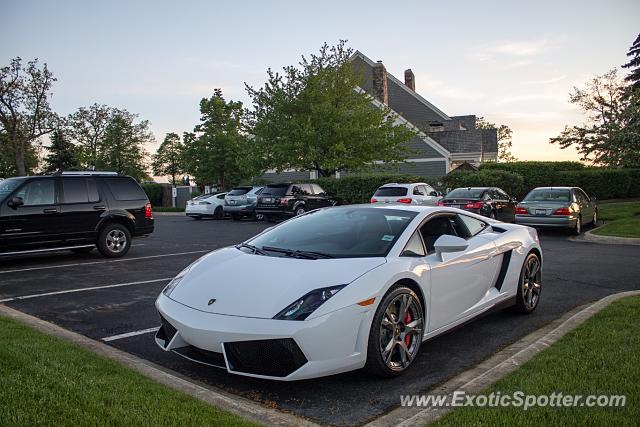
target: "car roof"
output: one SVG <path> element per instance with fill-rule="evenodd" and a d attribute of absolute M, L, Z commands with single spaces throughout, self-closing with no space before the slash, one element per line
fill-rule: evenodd
<path fill-rule="evenodd" d="M 530 191 L 537 190 L 571 190 L 578 187 L 559 186 L 555 186 L 551 187 L 537 187 Z"/>
<path fill-rule="evenodd" d="M 429 185 L 423 182 L 416 182 L 414 183 L 387 183 L 379 187 L 379 188 L 388 187 L 399 187 L 406 186 L 406 187 L 414 185 Z"/>

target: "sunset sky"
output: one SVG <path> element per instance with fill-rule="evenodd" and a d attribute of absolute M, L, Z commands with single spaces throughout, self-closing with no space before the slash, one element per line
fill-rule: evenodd
<path fill-rule="evenodd" d="M 558 149 L 547 142 L 567 125 L 577 124 L 582 116 L 567 101 L 571 88 L 626 62 L 626 51 L 640 31 L 640 1 L 543 1 L 529 2 L 497 1 L 417 2 L 335 1 L 312 2 L 272 1 L 134 1 L 57 1 L 3 0 L 0 18 L 0 64 L 6 65 L 13 56 L 45 61 L 57 77 L 52 105 L 60 115 L 95 102 L 125 108 L 149 120 L 159 144 L 165 133 L 190 131 L 199 119 L 198 101 L 220 86 L 227 98 L 249 102 L 243 84 L 262 85 L 268 69 L 296 63 L 300 55 L 315 52 L 324 41 L 335 43 L 341 38 L 373 60 L 382 60 L 389 71 L 401 79 L 405 68 L 413 68 L 418 92 L 449 115 L 475 114 L 501 124 L 508 124 L 514 131 L 514 154 L 522 160 L 578 159 L 574 151 Z"/>

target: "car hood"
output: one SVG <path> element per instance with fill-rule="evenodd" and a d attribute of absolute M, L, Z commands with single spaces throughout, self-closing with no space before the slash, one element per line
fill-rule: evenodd
<path fill-rule="evenodd" d="M 195 309 L 211 313 L 259 318 L 271 318 L 302 296 L 313 290 L 330 286 L 348 284 L 365 273 L 385 263 L 385 258 L 351 258 L 319 259 L 315 260 L 255 255 L 231 247 L 221 249 L 206 255 L 194 263 L 170 295 L 171 299 Z M 209 304 L 212 299 L 216 301 Z"/>

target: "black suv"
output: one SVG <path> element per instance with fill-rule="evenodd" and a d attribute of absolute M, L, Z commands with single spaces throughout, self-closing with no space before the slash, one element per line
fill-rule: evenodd
<path fill-rule="evenodd" d="M 458 188 L 450 191 L 437 205 L 458 208 L 505 222 L 515 222 L 515 211 L 517 203 L 515 199 L 499 188 L 491 187 L 470 187 L 466 188 Z"/>
<path fill-rule="evenodd" d="M 313 183 L 280 183 L 266 185 L 258 197 L 255 213 L 264 215 L 265 219 L 271 222 L 279 218 L 290 217 L 300 215 L 310 210 L 335 205 L 337 200 L 329 197 L 325 191 L 318 185 Z"/>
<path fill-rule="evenodd" d="M 154 223 L 150 203 L 144 191 L 133 178 L 107 172 L 63 172 L 51 175 L 10 178 L 0 182 L 0 255 L 69 249 L 78 253 L 88 253 L 96 246 L 104 257 L 121 257 L 130 250 L 132 236 L 141 236 L 153 233 Z"/>

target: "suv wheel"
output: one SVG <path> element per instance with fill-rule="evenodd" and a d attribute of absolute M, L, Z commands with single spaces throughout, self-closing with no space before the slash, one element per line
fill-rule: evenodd
<path fill-rule="evenodd" d="M 117 223 L 112 223 L 105 226 L 101 231 L 98 240 L 97 245 L 100 252 L 104 257 L 112 258 L 124 256 L 129 250 L 131 245 L 131 234 L 125 226 Z"/>
<path fill-rule="evenodd" d="M 298 216 L 303 214 L 307 211 L 306 210 L 304 206 L 300 206 L 295 209 L 295 216 Z"/>

